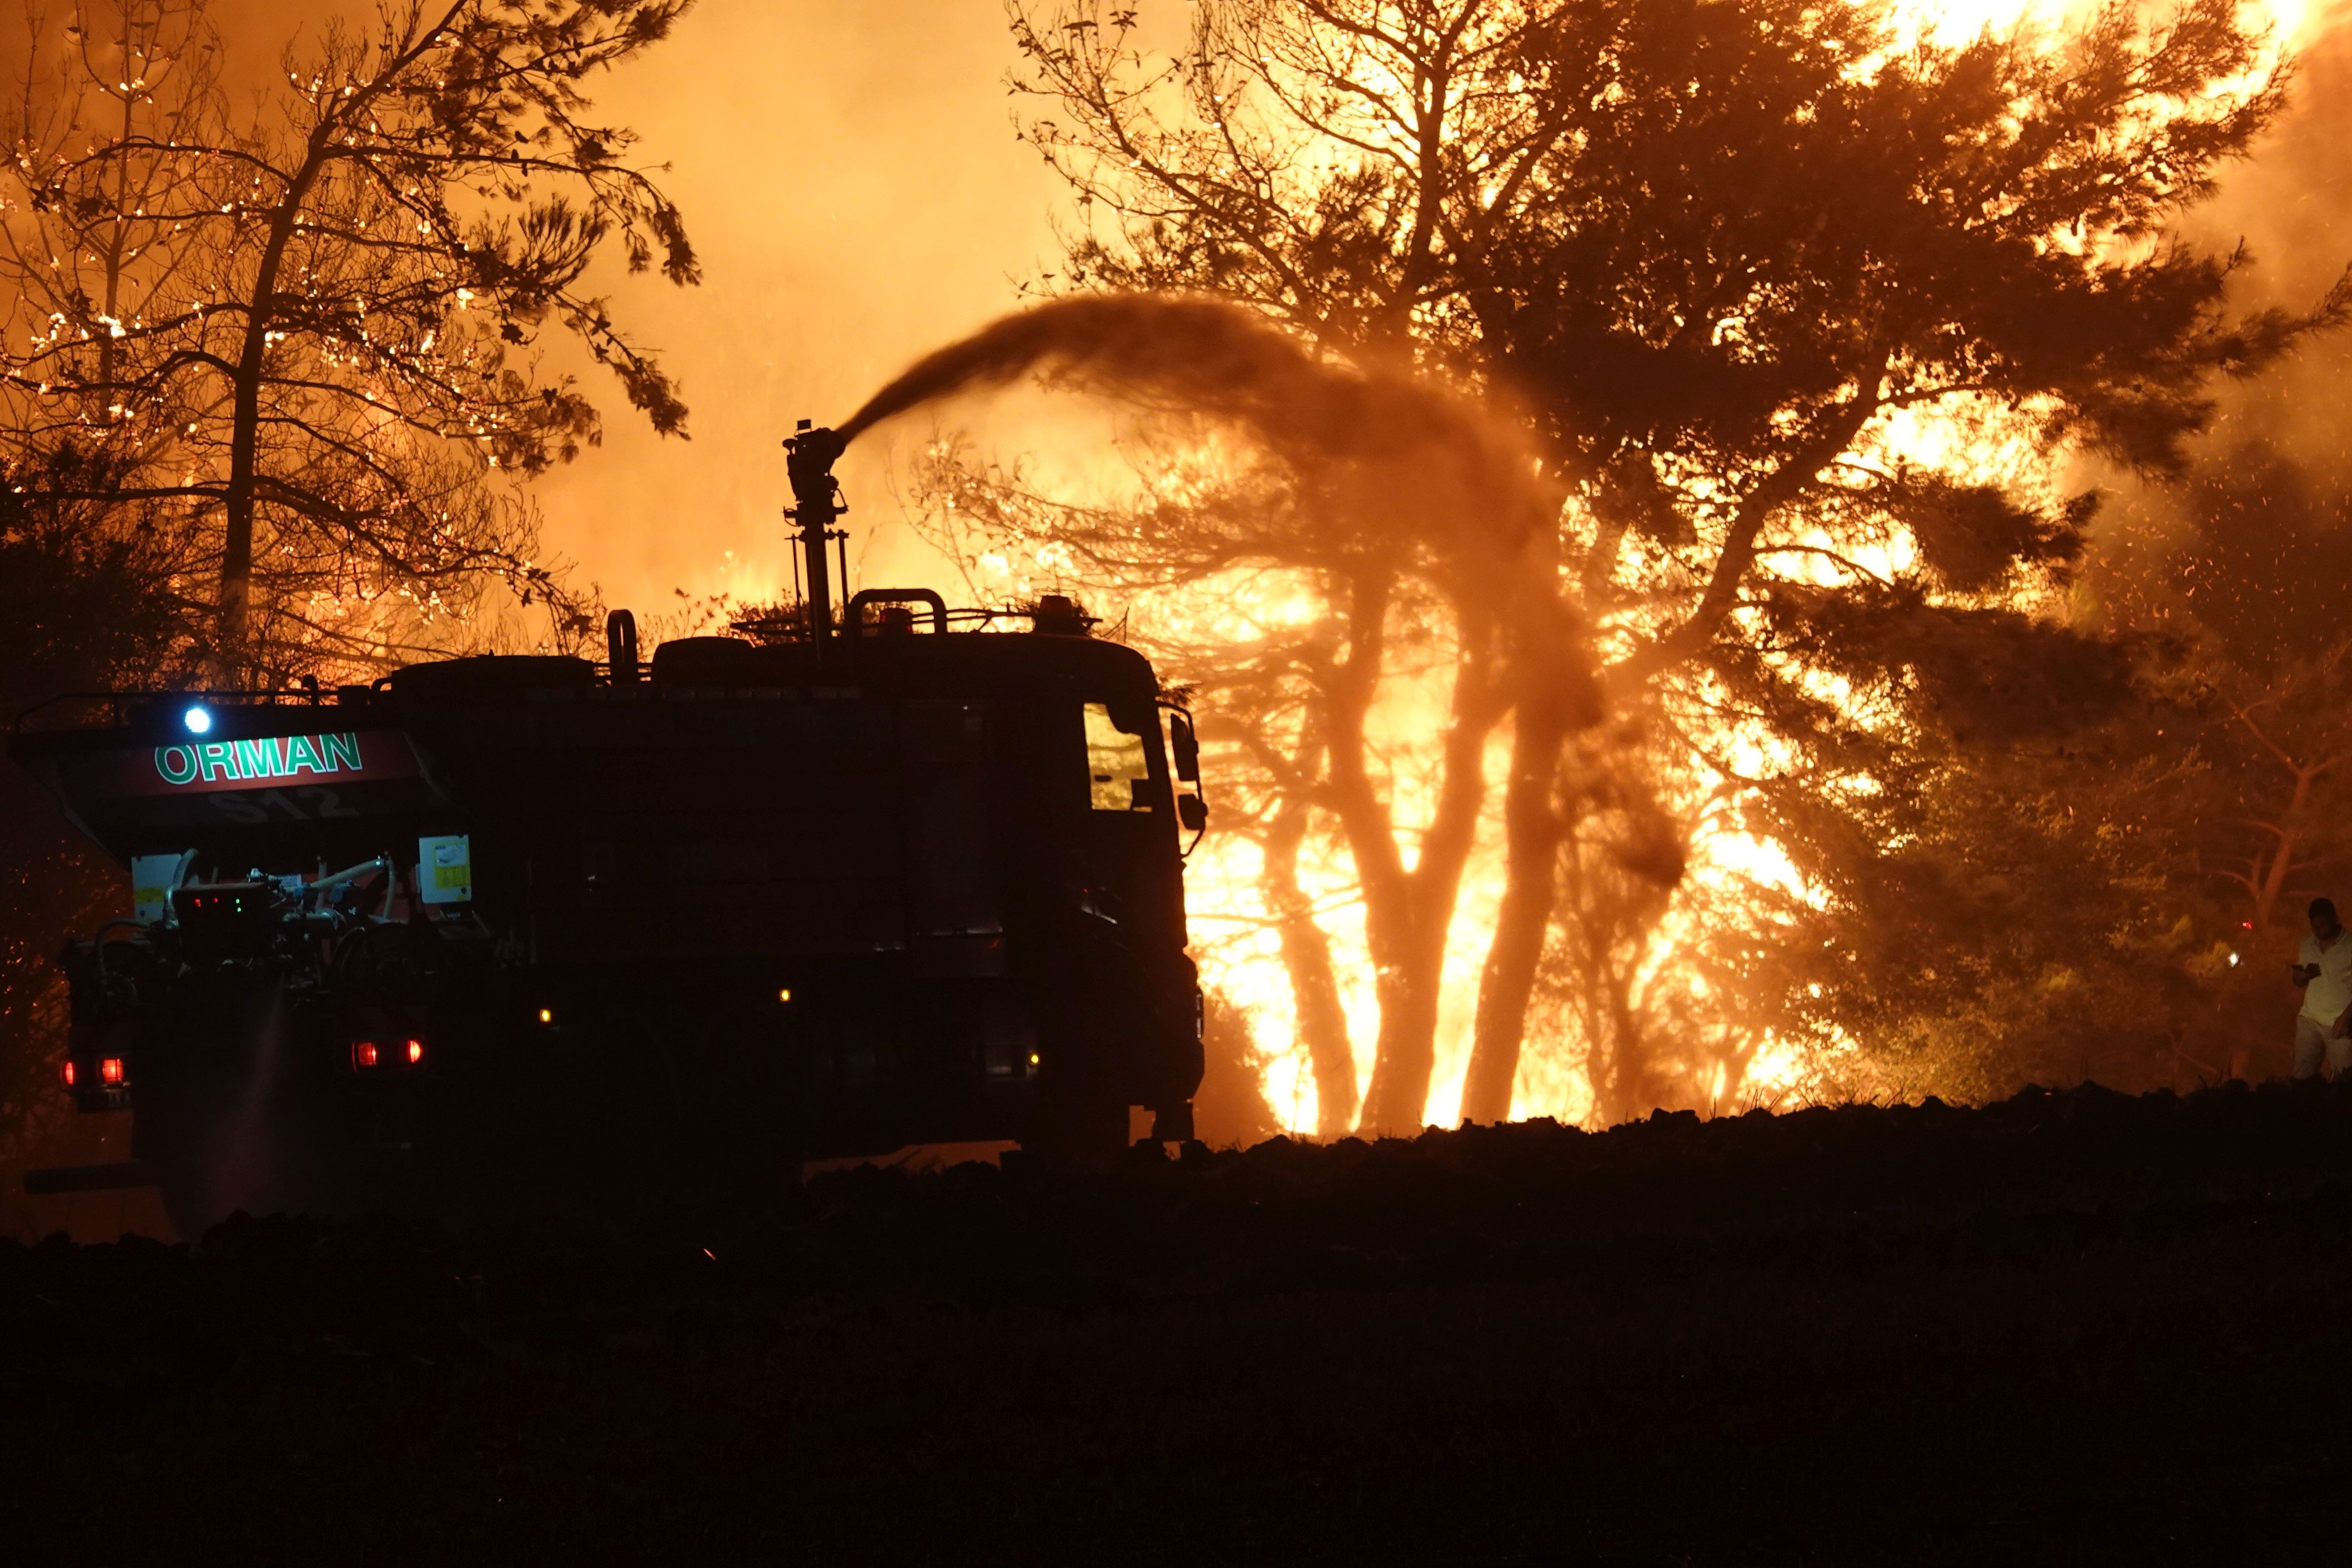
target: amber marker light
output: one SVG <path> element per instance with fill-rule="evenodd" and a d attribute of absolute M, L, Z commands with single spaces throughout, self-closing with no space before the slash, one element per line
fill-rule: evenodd
<path fill-rule="evenodd" d="M 551 1008 L 542 1007 L 537 1010 L 537 1021 L 542 1025 L 551 1025 L 555 1019 Z"/>
<path fill-rule="evenodd" d="M 793 998 L 793 993 L 789 987 L 779 988 L 777 994 L 777 999 L 780 1004 L 789 1004 Z"/>

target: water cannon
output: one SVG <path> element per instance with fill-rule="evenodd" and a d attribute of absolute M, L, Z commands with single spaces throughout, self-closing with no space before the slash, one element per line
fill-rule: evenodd
<path fill-rule="evenodd" d="M 795 503 L 787 512 L 798 527 L 807 575 L 805 600 L 808 629 L 812 641 L 821 652 L 834 634 L 833 592 L 825 550 L 828 540 L 845 540 L 845 534 L 832 526 L 847 510 L 832 468 L 847 447 L 847 438 L 831 428 L 814 427 L 811 419 L 798 420 L 794 435 L 785 439 L 788 477 Z M 846 579 L 845 543 L 843 575 Z"/>
<path fill-rule="evenodd" d="M 803 418 L 797 422 L 794 435 L 784 441 L 789 479 L 798 507 L 835 505 L 839 500 L 838 486 L 831 469 L 845 449 L 847 439 L 832 429 L 813 427 L 813 421 Z"/>

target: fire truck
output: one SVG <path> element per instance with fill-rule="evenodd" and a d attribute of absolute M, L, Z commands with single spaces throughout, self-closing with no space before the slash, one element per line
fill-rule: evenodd
<path fill-rule="evenodd" d="M 930 590 L 833 590 L 840 438 L 806 424 L 786 446 L 805 593 L 788 624 L 761 637 L 679 637 L 640 657 L 628 612 L 611 616 L 605 657 L 482 656 L 415 664 L 339 689 L 111 691 L 20 715 L 8 750 L 129 874 L 126 913 L 67 949 L 72 1035 L 62 1085 L 80 1111 L 132 1110 L 132 1162 L 35 1174 L 37 1190 L 154 1182 L 184 1233 L 232 1211 L 412 1205 L 460 1211 L 793 1174 L 803 1159 L 885 1152 L 911 1143 L 1013 1139 L 1066 1158 L 1098 1159 L 1125 1146 L 1147 1111 L 1151 1140 L 1186 1140 L 1202 1066 L 1200 987 L 1187 951 L 1181 863 L 1207 823 L 1192 717 L 1138 651 L 1097 635 L 1076 602 L 1048 595 L 1017 612 L 952 611 Z"/>

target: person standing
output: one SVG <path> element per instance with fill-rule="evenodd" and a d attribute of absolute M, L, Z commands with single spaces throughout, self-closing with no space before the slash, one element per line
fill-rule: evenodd
<path fill-rule="evenodd" d="M 2312 933 L 2303 941 L 2293 972 L 2295 983 L 2305 990 L 2304 1002 L 2296 1021 L 2292 1075 L 2300 1081 L 2319 1072 L 2323 1058 L 2331 1079 L 2352 1069 L 2352 943 L 2330 899 L 2314 899 L 2307 910 Z"/>

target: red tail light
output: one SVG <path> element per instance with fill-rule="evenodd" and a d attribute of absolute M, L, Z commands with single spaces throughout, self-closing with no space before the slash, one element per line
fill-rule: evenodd
<path fill-rule="evenodd" d="M 121 1084 L 124 1079 L 124 1065 L 121 1058 L 107 1058 L 100 1060 L 100 1068 L 101 1080 L 108 1084 Z"/>
<path fill-rule="evenodd" d="M 372 1041 L 359 1041 L 351 1047 L 353 1069 L 372 1068 L 379 1065 L 380 1056 L 378 1044 Z"/>
<path fill-rule="evenodd" d="M 63 1086 L 70 1089 L 76 1086 L 78 1074 L 76 1064 L 69 1058 L 62 1063 L 60 1071 Z"/>
<path fill-rule="evenodd" d="M 422 1041 L 415 1039 L 409 1039 L 405 1044 L 406 1061 L 411 1065 L 417 1065 L 421 1063 L 424 1054 L 424 1047 Z"/>

